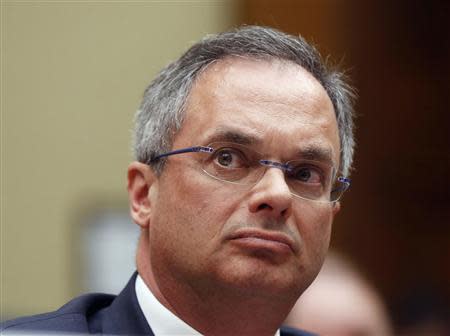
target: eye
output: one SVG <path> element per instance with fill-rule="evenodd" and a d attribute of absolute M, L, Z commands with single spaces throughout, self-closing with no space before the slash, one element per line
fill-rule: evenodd
<path fill-rule="evenodd" d="M 321 184 L 323 180 L 323 177 L 321 172 L 319 168 L 312 166 L 307 165 L 309 166 L 302 165 L 302 166 L 293 167 L 289 173 L 289 176 L 295 180 L 299 182 L 313 184 Z"/>
<path fill-rule="evenodd" d="M 236 149 L 230 148 L 221 148 L 216 150 L 213 154 L 213 159 L 216 164 L 224 168 L 234 169 L 238 168 L 242 168 L 246 166 L 246 161 L 245 157 L 243 153 Z"/>

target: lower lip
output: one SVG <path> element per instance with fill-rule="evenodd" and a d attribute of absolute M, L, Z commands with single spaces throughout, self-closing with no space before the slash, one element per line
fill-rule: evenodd
<path fill-rule="evenodd" d="M 264 239 L 256 237 L 244 237 L 242 238 L 237 238 L 232 240 L 232 242 L 244 248 L 251 250 L 264 250 L 282 254 L 291 253 L 292 251 L 289 245 L 282 242 L 271 240 Z"/>

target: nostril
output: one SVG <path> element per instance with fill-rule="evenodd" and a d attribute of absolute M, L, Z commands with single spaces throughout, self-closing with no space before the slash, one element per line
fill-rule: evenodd
<path fill-rule="evenodd" d="M 259 205 L 257 209 L 260 210 L 267 209 L 271 209 L 271 208 L 268 204 L 264 203 L 263 203 Z"/>
<path fill-rule="evenodd" d="M 257 206 L 256 211 L 260 211 L 267 210 L 270 212 L 273 212 L 271 211 L 276 209 L 272 206 L 266 203 L 262 203 Z M 289 208 L 285 208 L 279 212 L 279 215 L 281 215 L 281 217 L 287 217 L 289 213 Z"/>

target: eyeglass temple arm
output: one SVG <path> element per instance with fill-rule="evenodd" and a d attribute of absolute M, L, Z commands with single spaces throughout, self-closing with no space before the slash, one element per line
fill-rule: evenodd
<path fill-rule="evenodd" d="M 214 149 L 210 147 L 200 146 L 193 146 L 195 147 L 191 147 L 180 149 L 162 154 L 157 156 L 153 158 L 150 162 L 153 162 L 162 158 L 167 157 L 173 155 L 186 153 L 193 152 L 203 152 L 210 153 L 214 151 Z"/>
<path fill-rule="evenodd" d="M 337 180 L 342 183 L 342 186 L 335 189 L 332 191 L 346 190 L 350 187 L 351 183 L 351 180 L 349 178 L 340 176 L 342 177 L 338 177 Z"/>

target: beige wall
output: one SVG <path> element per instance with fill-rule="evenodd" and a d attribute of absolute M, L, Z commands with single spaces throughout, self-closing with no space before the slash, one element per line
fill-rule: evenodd
<path fill-rule="evenodd" d="M 1 296 L 2 318 L 39 312 L 57 308 L 74 294 L 74 277 L 77 267 L 74 257 L 74 226 L 79 225 L 79 212 L 88 207 L 112 204 L 126 207 L 125 174 L 127 165 L 130 160 L 130 138 L 133 116 L 143 91 L 155 73 L 194 41 L 206 34 L 223 30 L 236 23 L 237 3 L 230 1 L 63 2 L 28 2 L 2 1 L 2 67 L 1 138 L 2 142 L 1 165 L 2 170 L 1 191 Z"/>

